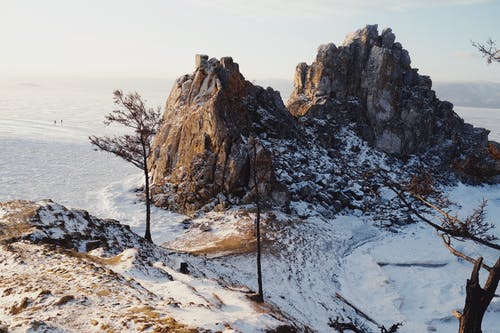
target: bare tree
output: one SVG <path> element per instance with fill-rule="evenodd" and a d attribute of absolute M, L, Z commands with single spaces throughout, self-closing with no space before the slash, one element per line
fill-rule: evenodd
<path fill-rule="evenodd" d="M 441 207 L 434 201 L 441 201 L 441 193 L 433 188 L 431 175 L 425 175 L 415 175 L 407 186 L 390 181 L 385 177 L 386 185 L 393 191 L 409 210 L 415 216 L 435 229 L 441 237 L 445 246 L 452 254 L 469 262 L 474 265 L 471 275 L 466 284 L 466 297 L 463 312 L 453 311 L 453 315 L 459 320 L 459 333 L 481 333 L 482 320 L 499 284 L 500 276 L 500 255 L 492 268 L 484 263 L 482 257 L 475 259 L 459 251 L 451 245 L 451 239 L 470 240 L 500 252 L 500 245 L 494 242 L 497 238 L 489 233 L 495 226 L 485 221 L 485 211 L 486 203 L 484 199 L 471 215 L 463 219 Z M 415 207 L 415 203 L 420 203 L 440 216 L 440 223 L 433 222 L 423 214 Z M 482 288 L 479 282 L 479 272 L 481 268 L 488 272 L 488 279 Z"/>
<path fill-rule="evenodd" d="M 489 65 L 493 62 L 500 62 L 500 50 L 496 47 L 496 43 L 490 38 L 483 44 L 472 41 L 472 45 L 477 49 L 479 50 L 479 51 L 486 60 Z"/>
<path fill-rule="evenodd" d="M 254 187 L 254 198 L 256 209 L 256 218 L 255 222 L 257 245 L 257 271 L 258 289 L 258 293 L 256 299 L 259 302 L 263 302 L 264 298 L 262 282 L 261 253 L 261 235 L 260 228 L 261 208 L 260 195 L 258 186 L 259 182 L 257 174 L 257 140 L 255 137 L 251 137 L 249 142 L 252 147 L 253 153 L 252 164 L 253 174 L 252 172 Z"/>
<path fill-rule="evenodd" d="M 147 159 L 150 152 L 152 139 L 156 133 L 161 122 L 161 108 L 150 108 L 146 107 L 140 95 L 136 92 L 125 95 L 120 89 L 113 92 L 114 98 L 114 104 L 119 108 L 105 116 L 104 124 L 108 125 L 115 123 L 122 125 L 133 130 L 133 134 L 126 134 L 119 136 L 110 137 L 104 136 L 102 137 L 90 136 L 89 141 L 100 149 L 114 154 L 118 156 L 144 171 L 145 180 L 146 212 L 146 221 L 145 240 L 152 241 L 150 226 L 150 198 L 149 179 Z"/>

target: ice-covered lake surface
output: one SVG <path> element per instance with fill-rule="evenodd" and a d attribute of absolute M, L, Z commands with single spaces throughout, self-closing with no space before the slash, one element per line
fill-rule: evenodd
<path fill-rule="evenodd" d="M 112 91 L 116 88 L 139 91 L 151 106 L 164 105 L 170 89 L 171 80 L 92 80 L 76 81 L 0 82 L 0 201 L 15 199 L 35 200 L 49 198 L 66 206 L 85 209 L 98 216 L 112 218 L 131 225 L 136 232 L 142 234 L 144 207 L 133 190 L 142 184 L 142 171 L 107 153 L 94 151 L 88 141 L 89 134 L 112 134 L 117 128 L 106 128 L 102 122 L 104 115 L 113 110 Z M 363 217 L 344 216 L 323 226 L 337 235 L 345 227 L 346 233 L 352 233 L 353 244 L 339 245 L 332 252 L 344 256 L 336 260 L 342 266 L 328 267 L 328 261 L 317 260 L 310 256 L 311 262 L 296 268 L 301 276 L 309 276 L 310 286 L 293 285 L 294 278 L 284 281 L 266 275 L 265 283 L 273 300 L 286 311 L 309 318 L 303 319 L 321 330 L 326 328 L 327 318 L 321 309 L 329 306 L 326 298 L 320 307 L 312 297 L 324 297 L 324 290 L 338 291 L 377 320 L 384 323 L 399 321 L 405 322 L 401 332 L 457 332 L 457 322 L 451 315 L 451 310 L 463 307 L 466 280 L 472 267 L 450 255 L 432 230 L 422 225 L 414 225 L 395 235 L 370 226 Z M 451 198 L 463 204 L 463 213 L 470 213 L 483 197 L 489 198 L 488 215 L 490 220 L 495 223 L 500 215 L 500 186 L 473 187 L 460 184 L 450 190 Z M 186 217 L 158 209 L 153 209 L 153 238 L 158 244 L 171 239 L 183 232 L 181 221 Z M 454 108 L 467 122 L 490 129 L 490 139 L 500 141 L 500 110 L 459 107 Z M 485 318 L 484 332 L 497 333 L 500 326 L 500 301 L 496 298 Z M 463 244 L 473 258 L 483 254 L 490 263 L 499 254 L 470 244 Z M 334 237 L 318 233 L 317 240 L 311 239 L 311 244 L 317 243 L 318 247 L 311 247 L 307 253 L 325 250 L 323 244 L 335 244 Z M 330 268 L 338 270 L 334 273 L 340 285 L 328 286 L 315 271 L 326 274 Z M 253 271 L 251 265 L 243 259 L 232 258 L 236 267 Z M 311 289 L 311 297 L 299 292 L 289 292 L 293 288 Z M 249 275 L 243 271 L 240 278 L 235 274 L 226 273 L 243 283 Z M 275 262 L 276 273 L 286 268 Z M 398 265 L 401 263 L 416 263 L 412 266 Z M 324 267 L 313 267 L 315 263 L 321 263 Z M 271 264 L 274 259 L 263 259 Z M 303 308 L 296 302 L 305 302 Z"/>
<path fill-rule="evenodd" d="M 0 82 L 0 200 L 22 199 L 35 200 L 49 198 L 66 206 L 88 210 L 93 214 L 102 217 L 117 219 L 134 227 L 137 232 L 142 233 L 143 227 L 144 206 L 136 198 L 136 194 L 130 191 L 143 183 L 141 170 L 110 154 L 95 151 L 88 141 L 88 135 L 111 135 L 123 129 L 106 127 L 103 123 L 104 116 L 114 109 L 112 94 L 115 89 L 119 88 L 125 91 L 138 91 L 150 106 L 163 106 L 171 86 L 171 80 L 133 80 L 85 79 L 77 81 L 58 79 L 33 82 Z M 154 219 L 158 221 L 154 226 L 155 234 L 159 242 L 170 238 L 181 231 L 175 231 L 178 222 L 184 217 L 153 208 Z"/>

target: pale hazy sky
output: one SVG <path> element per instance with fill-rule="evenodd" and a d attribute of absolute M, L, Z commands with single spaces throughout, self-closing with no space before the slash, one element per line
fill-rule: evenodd
<path fill-rule="evenodd" d="M 341 44 L 345 35 L 367 24 L 379 24 L 379 32 L 385 27 L 392 27 L 399 41 L 410 53 L 413 66 L 419 68 L 421 74 L 429 75 L 436 81 L 462 81 L 479 80 L 500 81 L 500 65 L 495 64 L 488 66 L 471 45 L 471 40 L 484 41 L 489 37 L 500 42 L 500 1 L 476 0 L 348 0 L 255 0 L 251 1 L 227 0 L 142 0 L 0 0 L 0 76 L 4 78 L 72 77 L 146 77 L 171 79 L 193 71 L 195 53 L 205 53 L 212 57 L 233 56 L 246 78 L 251 80 L 271 78 L 292 79 L 296 64 L 303 61 L 310 62 L 314 59 L 318 45 L 329 42 Z"/>

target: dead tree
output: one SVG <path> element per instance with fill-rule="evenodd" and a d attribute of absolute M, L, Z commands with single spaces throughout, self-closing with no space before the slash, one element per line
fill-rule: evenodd
<path fill-rule="evenodd" d="M 442 239 L 446 248 L 454 255 L 474 264 L 470 279 L 467 280 L 466 289 L 466 297 L 463 312 L 453 311 L 453 315 L 459 320 L 459 333 L 482 333 L 481 326 L 484 315 L 497 289 L 500 277 L 500 255 L 494 266 L 490 267 L 483 262 L 483 258 L 474 259 L 459 251 L 451 245 L 451 239 L 470 240 L 493 249 L 500 251 L 500 245 L 494 242 L 497 238 L 488 232 L 496 226 L 486 222 L 485 217 L 486 200 L 484 200 L 472 214 L 464 219 L 459 218 L 430 200 L 427 196 L 439 197 L 440 193 L 432 187 L 432 181 L 428 176 L 415 175 L 407 186 L 390 181 L 388 177 L 380 173 L 384 179 L 386 184 L 398 197 L 413 215 L 432 227 L 438 232 Z M 441 223 L 435 223 L 425 216 L 415 207 L 415 203 L 420 203 L 440 216 Z M 479 282 L 479 272 L 482 267 L 488 272 L 488 278 L 483 288 Z"/>
<path fill-rule="evenodd" d="M 252 171 L 254 190 L 254 200 L 256 208 L 256 218 L 255 223 L 257 246 L 257 257 L 256 261 L 257 265 L 257 270 L 258 292 L 256 299 L 259 302 L 263 302 L 264 298 L 262 282 L 261 253 L 261 235 L 260 228 L 261 208 L 260 195 L 258 186 L 257 163 L 257 140 L 255 137 L 251 137 L 249 142 L 252 147 L 253 158 L 252 159 L 252 165 L 253 173 Z"/>
<path fill-rule="evenodd" d="M 486 58 L 487 63 L 490 64 L 494 62 L 500 62 L 500 50 L 496 47 L 496 43 L 490 37 L 484 44 L 475 42 L 472 42 L 472 45 L 481 53 L 484 58 Z"/>
<path fill-rule="evenodd" d="M 114 104 L 119 108 L 105 116 L 104 124 L 108 125 L 115 123 L 122 125 L 133 130 L 133 134 L 126 134 L 119 136 L 109 137 L 105 136 L 103 137 L 89 136 L 90 142 L 101 150 L 112 153 L 139 168 L 144 172 L 145 182 L 146 210 L 146 225 L 144 238 L 149 241 L 152 241 L 150 226 L 150 194 L 149 177 L 147 159 L 150 152 L 152 139 L 156 133 L 161 122 L 161 107 L 155 109 L 146 107 L 140 95 L 136 92 L 125 95 L 120 89 L 114 92 Z"/>
<path fill-rule="evenodd" d="M 459 333 L 481 333 L 482 320 L 487 308 L 495 294 L 500 278 L 500 256 L 493 267 L 489 269 L 489 275 L 484 287 L 481 287 L 479 280 L 479 272 L 482 267 L 483 258 L 481 257 L 475 261 L 471 276 L 467 281 L 466 286 L 466 298 L 463 313 L 456 311 L 452 314 L 459 319 Z"/>

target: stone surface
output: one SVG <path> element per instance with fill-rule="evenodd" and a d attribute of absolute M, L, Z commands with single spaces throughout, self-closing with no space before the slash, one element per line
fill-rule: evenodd
<path fill-rule="evenodd" d="M 177 79 L 167 101 L 162 126 L 155 138 L 149 162 L 154 187 L 153 196 L 156 204 L 186 213 L 192 212 L 207 204 L 222 204 L 226 201 L 238 203 L 252 201 L 253 182 L 254 146 L 250 141 L 251 137 L 273 137 L 286 138 L 292 136 L 295 128 L 295 121 L 285 107 L 278 92 L 256 86 L 245 80 L 239 71 L 239 66 L 228 56 L 219 60 L 198 54 L 195 58 L 196 71 L 192 74 L 183 76 Z M 268 150 L 262 147 L 257 138 L 255 146 L 257 174 L 260 194 L 264 200 L 281 197 L 278 193 L 282 192 L 275 180 L 272 158 Z"/>
<path fill-rule="evenodd" d="M 470 181 L 495 180 L 500 173 L 498 156 L 488 149 L 487 130 L 473 127 L 465 123 L 454 111 L 451 103 L 439 100 L 432 88 L 432 80 L 427 76 L 419 75 L 418 70 L 410 66 L 411 62 L 409 54 L 399 43 L 395 42 L 395 36 L 390 28 L 384 29 L 379 36 L 377 25 L 369 25 L 349 35 L 339 48 L 333 44 L 322 45 L 318 49 L 316 60 L 310 65 L 301 63 L 297 66 L 294 81 L 294 90 L 286 105 L 294 116 L 300 117 L 313 112 L 333 113 L 349 109 L 352 114 L 345 116 L 335 115 L 337 122 L 341 116 L 348 121 L 356 123 L 359 134 L 373 146 L 387 153 L 402 157 L 414 154 L 426 154 L 432 147 L 443 146 L 439 151 L 444 165 L 452 165 Z"/>

